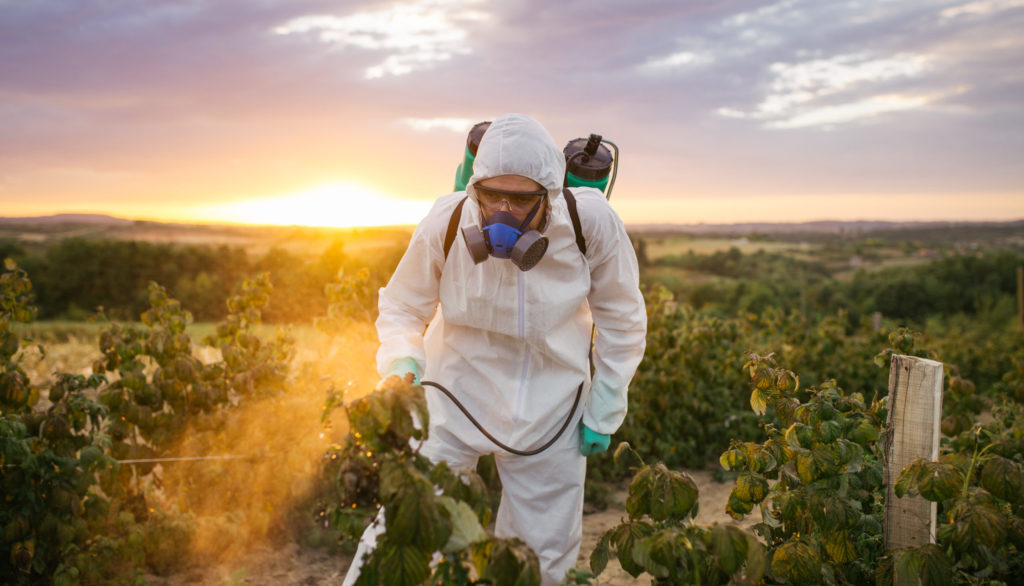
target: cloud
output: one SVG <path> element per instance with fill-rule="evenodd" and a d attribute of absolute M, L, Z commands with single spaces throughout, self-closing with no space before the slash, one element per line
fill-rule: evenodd
<path fill-rule="evenodd" d="M 718 108 L 717 113 L 724 117 L 762 119 L 768 128 L 799 128 L 813 126 L 833 126 L 875 116 L 880 113 L 917 108 L 931 102 L 933 98 L 917 95 L 886 94 L 850 100 L 850 95 L 856 95 L 890 81 L 921 76 L 931 68 L 931 58 L 925 55 L 911 54 L 877 57 L 862 52 L 793 63 L 775 62 L 768 68 L 772 78 L 768 86 L 770 90 L 753 111 L 747 112 L 732 108 Z M 849 100 L 844 103 L 819 105 L 822 101 L 833 97 Z"/>
<path fill-rule="evenodd" d="M 979 0 L 958 6 L 954 6 L 941 11 L 940 17 L 944 19 L 954 19 L 963 16 L 983 16 L 1002 11 L 1024 6 L 1024 0 Z"/>
<path fill-rule="evenodd" d="M 294 18 L 274 28 L 273 32 L 278 35 L 315 34 L 320 41 L 342 47 L 389 53 L 381 62 L 365 69 L 366 79 L 375 79 L 387 76 L 399 76 L 426 69 L 457 56 L 470 54 L 472 50 L 468 44 L 468 31 L 462 24 L 486 19 L 488 14 L 467 7 L 475 3 L 471 0 L 417 0 L 409 3 L 397 4 L 383 9 L 359 12 L 345 16 L 311 15 Z"/>
<path fill-rule="evenodd" d="M 700 54 L 690 51 L 680 51 L 661 57 L 652 58 L 637 67 L 641 72 L 656 73 L 668 71 L 690 66 L 702 65 L 710 63 L 713 59 L 709 56 Z"/>
<path fill-rule="evenodd" d="M 856 121 L 886 113 L 909 110 L 919 108 L 929 103 L 933 98 L 922 96 L 907 96 L 894 94 L 877 96 L 855 102 L 806 110 L 797 113 L 784 119 L 769 122 L 765 125 L 770 128 L 790 129 L 815 126 L 820 127 L 832 127 L 836 125 Z"/>
<path fill-rule="evenodd" d="M 438 128 L 458 133 L 465 133 L 477 122 L 466 118 L 401 118 L 399 123 L 410 128 L 415 131 L 420 132 L 428 132 Z"/>

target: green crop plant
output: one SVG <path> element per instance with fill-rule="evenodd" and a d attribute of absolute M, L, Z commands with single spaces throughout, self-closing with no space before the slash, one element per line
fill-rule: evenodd
<path fill-rule="evenodd" d="M 901 472 L 896 481 L 896 496 L 917 495 L 940 505 L 937 543 L 895 551 L 888 556 L 882 566 L 881 580 L 899 585 L 978 584 L 1017 584 L 1024 569 L 1024 408 L 1018 403 L 1006 401 L 995 407 L 991 423 L 974 425 L 948 444 L 949 449 L 937 461 L 917 460 Z"/>
<path fill-rule="evenodd" d="M 618 444 L 614 457 L 617 465 L 629 468 L 635 472 L 629 487 L 629 494 L 626 504 L 628 519 L 604 533 L 590 557 L 591 568 L 595 575 L 601 575 L 612 555 L 616 556 L 623 569 L 635 578 L 645 573 L 653 577 L 653 584 L 759 584 L 765 569 L 764 549 L 754 536 L 733 525 L 700 526 L 692 522 L 698 511 L 698 491 L 693 479 L 684 473 L 671 470 L 662 463 L 645 465 L 639 455 L 626 442 Z"/>
<path fill-rule="evenodd" d="M 0 278 L 0 485 L 3 497 L 0 501 L 0 581 L 13 584 L 34 583 L 47 577 L 74 574 L 77 570 L 63 565 L 64 559 L 71 553 L 87 547 L 93 528 L 105 519 L 109 504 L 106 496 L 96 489 L 101 474 L 117 465 L 106 452 L 106 440 L 99 431 L 107 410 L 89 397 L 106 380 L 102 377 L 60 373 L 48 391 L 49 407 L 34 409 L 40 398 L 40 389 L 33 386 L 19 364 L 21 348 L 25 342 L 10 328 L 13 321 L 28 323 L 34 318 L 34 308 L 29 304 L 31 284 L 25 272 L 8 259 Z"/>
<path fill-rule="evenodd" d="M 865 584 L 873 580 L 874 560 L 881 556 L 882 494 L 882 468 L 878 443 L 879 432 L 887 412 L 883 400 L 867 405 L 859 393 L 846 394 L 831 380 L 801 392 L 797 374 L 778 366 L 774 356 L 749 353 L 744 369 L 751 388 L 750 403 L 754 413 L 773 416 L 776 423 L 766 423 L 767 440 L 762 443 L 735 441 L 719 460 L 723 468 L 739 473 L 726 509 L 733 516 L 740 519 L 759 505 L 762 521 L 753 528 L 763 538 L 772 557 L 767 579 L 783 583 Z"/>
<path fill-rule="evenodd" d="M 358 584 L 412 585 L 417 584 L 515 584 L 525 586 L 540 584 L 539 564 L 534 553 L 518 539 L 496 539 L 484 531 L 492 516 L 485 484 L 474 471 L 453 471 L 444 464 L 434 465 L 417 450 L 426 437 L 429 419 L 422 387 L 412 385 L 410 380 L 396 382 L 390 380 L 369 395 L 346 403 L 335 395 L 328 408 L 344 408 L 351 428 L 345 442 L 332 452 L 328 472 L 338 485 L 339 500 L 328 513 L 333 525 L 342 529 L 344 537 L 354 541 L 362 533 L 365 521 L 376 516 L 372 523 L 384 523 L 385 531 L 362 567 Z M 440 556 L 438 563 L 431 564 L 436 551 Z"/>

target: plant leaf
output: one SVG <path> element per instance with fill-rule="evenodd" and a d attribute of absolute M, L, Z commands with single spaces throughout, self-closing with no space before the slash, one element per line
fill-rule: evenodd
<path fill-rule="evenodd" d="M 617 557 L 623 569 L 636 579 L 645 569 L 637 565 L 633 558 L 633 549 L 637 541 L 654 533 L 654 527 L 646 522 L 638 521 L 636 522 L 624 523 L 615 529 L 611 539 L 616 551 Z"/>
<path fill-rule="evenodd" d="M 957 468 L 951 465 L 940 462 L 926 462 L 924 466 L 925 471 L 921 476 L 918 488 L 922 497 L 932 502 L 941 502 L 955 497 L 960 491 L 963 485 L 963 476 Z"/>
<path fill-rule="evenodd" d="M 452 531 L 448 541 L 442 549 L 443 553 L 453 553 L 464 550 L 472 544 L 487 540 L 488 536 L 473 510 L 467 503 L 455 500 L 449 497 L 439 497 L 438 500 L 448 513 L 448 517 L 451 519 Z"/>
<path fill-rule="evenodd" d="M 779 547 L 772 556 L 771 567 L 772 574 L 776 577 L 783 579 L 795 584 L 815 584 L 821 582 L 820 562 L 813 550 L 803 541 L 792 540 Z"/>
<path fill-rule="evenodd" d="M 893 582 L 895 586 L 919 586 L 923 584 L 939 586 L 952 585 L 954 573 L 951 562 L 941 547 L 935 544 L 927 544 L 922 546 L 900 550 L 894 552 L 893 569 Z"/>
<path fill-rule="evenodd" d="M 512 586 L 540 586 L 541 582 L 539 564 L 536 554 L 524 543 L 518 539 L 499 539 L 493 541 L 490 547 L 486 565 L 481 573 L 481 578 L 495 584 L 508 584 Z"/>
<path fill-rule="evenodd" d="M 760 415 L 764 415 L 767 409 L 767 401 L 768 397 L 766 393 L 759 388 L 754 388 L 751 393 L 750 401 L 751 407 L 755 414 Z"/>
<path fill-rule="evenodd" d="M 412 545 L 381 544 L 382 551 L 380 556 L 379 569 L 380 575 L 386 578 L 388 583 L 397 586 L 413 586 L 421 584 L 429 578 L 430 574 L 429 564 L 431 556 L 425 551 Z"/>
<path fill-rule="evenodd" d="M 609 542 L 610 540 L 609 536 L 611 531 L 604 534 L 593 551 L 590 556 L 590 566 L 591 570 L 595 575 L 599 575 L 604 571 L 611 556 L 611 551 Z"/>
<path fill-rule="evenodd" d="M 734 491 L 738 498 L 751 503 L 760 503 L 767 496 L 768 488 L 768 481 L 759 475 L 754 474 L 747 472 L 743 472 L 737 477 L 736 484 Z"/>
<path fill-rule="evenodd" d="M 654 469 L 654 473 L 650 496 L 650 509 L 649 513 L 652 519 L 659 521 L 674 519 L 683 519 L 690 515 L 698 498 L 698 490 L 693 479 L 684 473 L 669 470 L 660 462 Z"/>
<path fill-rule="evenodd" d="M 1005 538 L 1006 530 L 1006 517 L 998 507 L 986 499 L 975 497 L 960 500 L 952 511 L 953 540 L 957 547 L 967 551 L 978 551 L 979 546 L 994 547 Z"/>
<path fill-rule="evenodd" d="M 718 567 L 727 574 L 731 575 L 737 573 L 742 567 L 747 557 L 748 535 L 737 527 L 726 525 L 716 524 L 711 529 L 711 550 L 715 557 Z"/>
<path fill-rule="evenodd" d="M 842 564 L 850 562 L 857 559 L 857 553 L 854 545 L 846 531 L 832 531 L 824 534 L 824 547 L 827 554 L 834 562 Z"/>
<path fill-rule="evenodd" d="M 996 497 L 1014 503 L 1024 503 L 1024 476 L 1019 465 L 1008 459 L 998 455 L 991 455 L 982 469 L 980 477 L 980 485 Z"/>

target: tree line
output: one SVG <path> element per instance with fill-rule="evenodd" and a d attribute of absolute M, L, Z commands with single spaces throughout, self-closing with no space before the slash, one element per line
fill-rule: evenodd
<path fill-rule="evenodd" d="M 393 247 L 360 253 L 358 257 L 346 254 L 341 240 L 329 245 L 319 256 L 303 257 L 281 248 L 273 248 L 260 255 L 253 255 L 241 247 L 222 245 L 181 245 L 135 241 L 65 238 L 39 253 L 29 253 L 14 241 L 0 242 L 0 258 L 13 258 L 30 276 L 34 285 L 34 302 L 40 319 L 83 319 L 101 310 L 110 319 L 135 320 L 148 306 L 148 286 L 150 282 L 159 283 L 192 312 L 197 321 L 215 321 L 224 318 L 228 312 L 225 301 L 245 278 L 268 272 L 274 290 L 271 304 L 264 309 L 264 320 L 271 323 L 308 322 L 325 312 L 329 302 L 323 287 L 336 279 L 339 271 L 350 273 L 365 268 L 369 271 L 369 284 L 373 292 L 386 282 L 400 258 L 405 243 L 396 241 Z"/>
<path fill-rule="evenodd" d="M 1016 269 L 1024 263 L 1024 254 L 1011 251 L 989 251 L 950 255 L 913 267 L 893 267 L 856 271 L 850 280 L 835 279 L 825 263 L 761 251 L 746 255 L 736 248 L 707 255 L 687 254 L 666 256 L 649 263 L 644 280 L 658 282 L 673 292 L 679 301 L 724 315 L 745 311 L 760 313 L 769 307 L 819 316 L 833 314 L 838 310 L 848 311 L 855 321 L 878 312 L 889 318 L 906 323 L 920 324 L 929 317 L 994 313 L 1009 319 L 1015 313 Z"/>

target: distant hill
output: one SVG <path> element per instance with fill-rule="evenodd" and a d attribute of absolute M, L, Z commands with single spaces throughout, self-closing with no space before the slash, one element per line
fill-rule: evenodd
<path fill-rule="evenodd" d="M 68 213 L 45 216 L 27 217 L 0 217 L 0 224 L 7 225 L 82 225 L 105 226 L 119 226 L 132 225 L 134 221 L 102 214 L 85 214 Z"/>
<path fill-rule="evenodd" d="M 672 223 L 630 223 L 626 225 L 629 232 L 639 234 L 676 234 L 733 236 L 758 234 L 769 235 L 788 235 L 809 234 L 854 236 L 883 231 L 939 231 L 949 229 L 965 228 L 975 230 L 996 229 L 1017 231 L 1024 229 L 1024 219 L 1004 222 L 925 221 L 822 221 L 786 223 L 777 222 L 717 223 L 678 224 Z M 235 237 L 245 234 L 302 230 L 312 232 L 335 232 L 339 229 L 286 226 L 209 225 L 130 220 L 102 214 L 87 214 L 65 213 L 47 216 L 27 217 L 0 217 L 0 226 L 12 228 L 37 226 L 51 233 L 56 226 L 91 230 L 109 228 L 121 229 L 130 228 L 127 234 L 122 230 L 116 230 L 119 236 L 138 236 L 139 231 L 151 235 L 155 233 L 169 235 L 171 239 L 180 238 L 185 231 L 203 234 L 226 232 Z"/>
<path fill-rule="evenodd" d="M 673 233 L 701 235 L 706 234 L 731 234 L 738 235 L 761 234 L 788 234 L 811 233 L 856 234 L 890 230 L 930 230 L 968 227 L 975 228 L 1024 228 L 1024 219 L 1007 222 L 993 222 L 939 221 L 917 222 L 873 221 L 825 221 L 782 223 L 758 222 L 726 224 L 627 224 L 628 231 L 638 233 Z"/>

